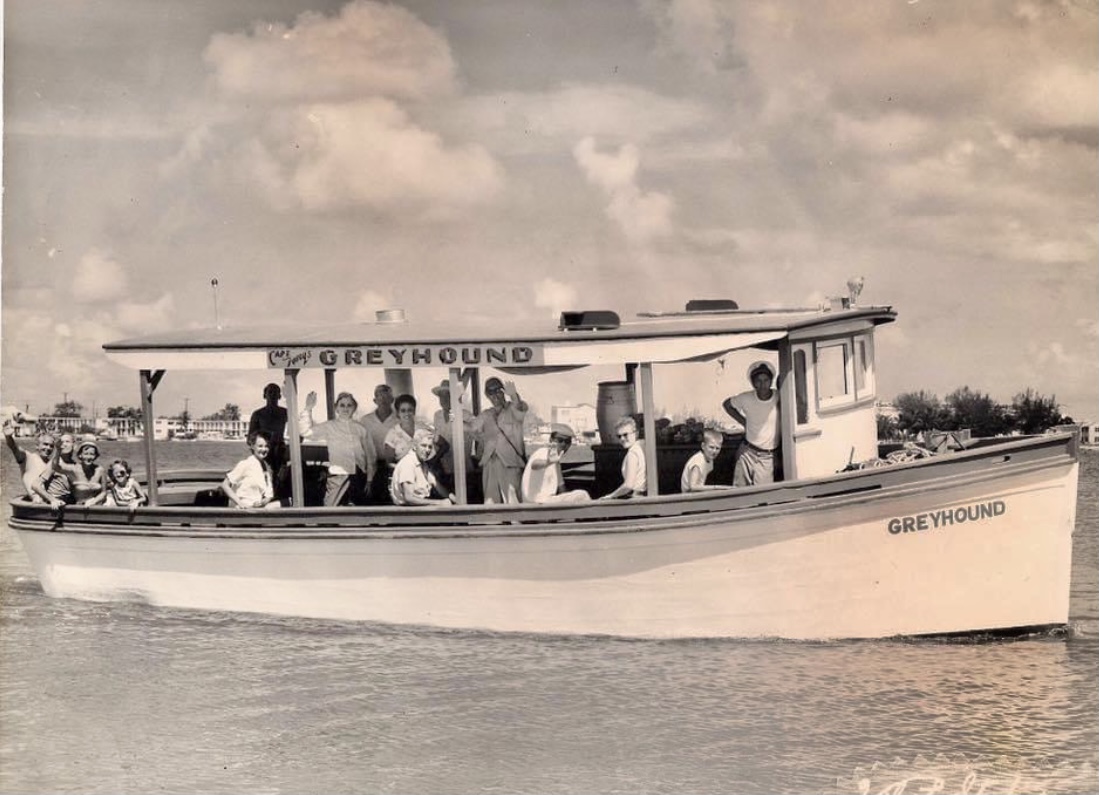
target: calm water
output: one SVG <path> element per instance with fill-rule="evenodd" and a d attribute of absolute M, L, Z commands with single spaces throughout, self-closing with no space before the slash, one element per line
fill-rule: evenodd
<path fill-rule="evenodd" d="M 775 642 L 639 642 L 404 630 L 377 626 L 50 600 L 43 595 L 6 523 L 0 533 L 0 792 L 514 793 L 711 792 L 733 793 L 930 791 L 939 779 L 946 792 L 1099 792 L 1099 455 L 1084 450 L 1075 552 L 1071 635 L 1012 641 L 783 643 Z M 166 443 L 160 461 L 179 466 L 232 463 L 245 453 L 230 443 Z M 105 444 L 104 456 L 142 460 L 138 444 Z M 17 493 L 17 470 L 4 452 L 3 494 Z"/>

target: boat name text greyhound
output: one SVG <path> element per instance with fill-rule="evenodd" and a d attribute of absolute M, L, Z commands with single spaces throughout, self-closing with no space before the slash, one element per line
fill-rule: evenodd
<path fill-rule="evenodd" d="M 269 349 L 267 353 L 268 368 L 292 368 L 381 366 L 393 368 L 485 365 L 489 366 L 540 365 L 543 360 L 541 348 L 524 345 L 498 345 L 475 344 L 465 345 L 368 346 L 288 348 Z"/>
<path fill-rule="evenodd" d="M 1006 512 L 1006 505 L 1001 499 L 990 502 L 930 512 L 890 519 L 887 526 L 888 532 L 895 535 L 903 533 L 915 532 L 960 524 L 966 522 L 1001 516 Z"/>

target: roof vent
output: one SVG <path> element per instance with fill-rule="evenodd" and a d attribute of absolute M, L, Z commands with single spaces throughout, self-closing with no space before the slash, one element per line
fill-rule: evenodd
<path fill-rule="evenodd" d="M 405 310 L 401 309 L 390 309 L 386 310 L 376 310 L 376 323 L 402 323 L 406 322 Z"/>
<path fill-rule="evenodd" d="M 688 312 L 707 312 L 736 310 L 739 308 L 736 301 L 729 299 L 692 299 L 687 302 L 685 309 Z"/>
<path fill-rule="evenodd" d="M 559 329 L 566 331 L 612 329 L 620 327 L 620 319 L 617 313 L 607 310 L 590 310 L 586 311 L 561 312 Z"/>

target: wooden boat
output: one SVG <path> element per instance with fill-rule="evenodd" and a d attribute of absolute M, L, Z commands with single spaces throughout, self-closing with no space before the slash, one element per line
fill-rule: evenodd
<path fill-rule="evenodd" d="M 134 510 L 70 506 L 60 511 L 22 499 L 13 502 L 11 521 L 47 595 L 92 600 L 138 600 L 157 605 L 492 631 L 604 635 L 646 638 L 771 637 L 798 639 L 859 638 L 1033 629 L 1067 623 L 1078 466 L 1078 436 L 1070 434 L 975 442 L 962 450 L 881 467 L 851 468 L 876 457 L 874 334 L 896 318 L 892 307 L 845 303 L 815 308 L 743 311 L 730 302 L 692 302 L 685 311 L 645 314 L 624 323 L 610 312 L 564 313 L 558 327 L 499 330 L 421 325 L 384 312 L 377 323 L 294 331 L 274 329 L 190 331 L 115 342 L 104 346 L 108 358 L 138 370 L 145 416 L 153 416 L 153 393 L 166 371 L 196 369 L 281 371 L 291 427 L 292 506 L 276 511 L 241 511 L 211 503 L 223 471 L 158 473 L 151 434 L 144 439 L 151 505 Z M 299 374 L 305 368 L 323 368 L 330 407 L 340 371 L 369 368 L 392 380 L 423 367 L 447 366 L 452 395 L 467 387 L 476 412 L 484 366 L 513 376 L 578 369 L 595 364 L 620 364 L 640 395 L 650 496 L 566 505 L 466 505 L 462 460 L 456 457 L 458 505 L 423 508 L 372 506 L 326 508 L 311 504 L 297 424 Z M 674 378 L 681 363 L 714 360 L 747 348 L 778 360 L 784 479 L 772 485 L 689 494 L 665 493 L 667 454 L 657 443 L 653 399 L 654 371 Z M 608 465 L 596 444 L 596 478 L 580 484 L 599 496 Z M 456 450 L 465 431 L 454 428 Z"/>

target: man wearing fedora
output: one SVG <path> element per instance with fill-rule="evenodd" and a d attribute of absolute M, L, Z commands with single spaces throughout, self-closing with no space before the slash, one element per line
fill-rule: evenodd
<path fill-rule="evenodd" d="M 439 399 L 440 408 L 434 415 L 432 423 L 437 439 L 442 441 L 437 461 L 442 480 L 449 489 L 454 490 L 453 424 L 455 419 L 455 412 L 452 408 L 452 399 L 448 379 L 444 379 L 430 391 Z M 464 436 L 467 483 L 473 464 L 473 434 L 467 431 Z M 472 419 L 472 414 L 467 410 L 461 409 L 463 420 L 467 426 Z"/>
<path fill-rule="evenodd" d="M 767 361 L 759 360 L 751 364 L 747 372 L 752 389 L 727 398 L 722 404 L 725 412 L 745 428 L 745 437 L 738 447 L 733 479 L 733 486 L 747 486 L 773 483 L 775 479 L 775 454 L 779 445 L 778 390 L 772 387 L 776 374 L 774 366 Z"/>

